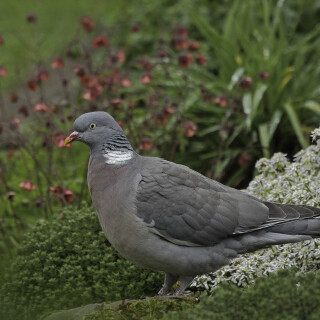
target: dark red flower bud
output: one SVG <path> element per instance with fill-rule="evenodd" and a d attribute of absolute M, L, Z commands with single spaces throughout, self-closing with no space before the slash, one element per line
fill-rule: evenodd
<path fill-rule="evenodd" d="M 197 133 L 197 129 L 196 124 L 192 121 L 190 120 L 188 121 L 183 124 L 183 128 L 184 132 L 187 137 L 191 137 L 195 135 Z"/>
<path fill-rule="evenodd" d="M 251 156 L 247 151 L 243 151 L 243 153 L 242 151 L 238 158 L 238 162 L 239 166 L 245 167 L 243 166 L 248 166 L 251 162 L 252 157 Z"/>
<path fill-rule="evenodd" d="M 239 82 L 239 85 L 242 90 L 246 90 L 248 88 L 252 85 L 252 81 L 253 82 L 251 77 L 242 77 Z"/>
<path fill-rule="evenodd" d="M 64 61 L 61 57 L 57 57 L 52 61 L 51 66 L 51 68 L 54 69 L 62 69 L 64 66 Z"/>
<path fill-rule="evenodd" d="M 38 81 L 45 81 L 49 80 L 49 73 L 48 71 L 43 69 L 44 70 L 40 70 L 37 75 L 36 77 Z"/>
<path fill-rule="evenodd" d="M 37 20 L 37 16 L 33 13 L 28 13 L 26 17 L 27 22 L 32 23 L 36 22 Z"/>
<path fill-rule="evenodd" d="M 24 117 L 28 117 L 29 115 L 29 111 L 27 105 L 21 105 L 18 110 L 18 113 L 22 114 Z"/>
<path fill-rule="evenodd" d="M 17 118 L 13 118 L 11 121 L 9 126 L 11 130 L 17 130 L 20 126 L 20 120 Z"/>
<path fill-rule="evenodd" d="M 102 35 L 99 36 L 94 39 L 93 39 L 92 43 L 93 47 L 103 47 L 107 48 L 109 44 L 108 45 L 108 41 L 106 37 Z"/>
<path fill-rule="evenodd" d="M 80 23 L 87 32 L 91 32 L 94 27 L 94 23 L 89 17 L 86 16 L 82 17 L 79 21 Z"/>
<path fill-rule="evenodd" d="M 83 67 L 78 66 L 73 69 L 75 70 L 73 70 L 76 75 L 76 76 L 81 77 L 83 77 L 85 75 L 85 71 L 84 71 Z"/>
<path fill-rule="evenodd" d="M 152 148 L 153 144 L 150 138 L 149 137 L 145 137 L 141 139 L 139 145 L 139 149 L 142 150 L 148 151 L 149 150 Z"/>
<path fill-rule="evenodd" d="M 192 62 L 192 57 L 190 53 L 183 53 L 185 54 L 180 54 L 178 58 L 179 64 L 182 67 L 188 67 Z"/>
<path fill-rule="evenodd" d="M 207 63 L 207 62 L 204 56 L 202 55 L 197 55 L 195 59 L 197 64 L 202 65 L 206 65 Z"/>
<path fill-rule="evenodd" d="M 229 103 L 228 104 L 228 99 L 223 95 L 218 96 L 216 99 L 215 97 L 214 104 L 221 106 L 219 107 L 227 107 Z"/>
<path fill-rule="evenodd" d="M 140 28 L 140 25 L 136 23 L 134 23 L 131 27 L 131 32 L 135 33 L 139 32 Z"/>
<path fill-rule="evenodd" d="M 199 49 L 200 45 L 198 42 L 189 42 L 188 45 L 188 50 L 191 51 L 197 51 Z"/>
<path fill-rule="evenodd" d="M 265 71 L 261 71 L 259 74 L 259 75 L 262 80 L 265 80 L 269 78 L 269 73 L 268 72 L 264 70 Z"/>
<path fill-rule="evenodd" d="M 11 92 L 8 99 L 10 102 L 14 103 L 18 101 L 18 96 L 15 92 Z"/>

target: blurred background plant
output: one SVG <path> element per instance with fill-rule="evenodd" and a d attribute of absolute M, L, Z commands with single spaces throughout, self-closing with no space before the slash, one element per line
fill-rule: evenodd
<path fill-rule="evenodd" d="M 88 151 L 84 145 L 75 144 L 70 148 L 63 148 L 63 141 L 76 117 L 84 112 L 103 110 L 112 114 L 123 128 L 134 148 L 144 155 L 159 156 L 188 166 L 210 177 L 237 188 L 245 188 L 254 175 L 254 163 L 260 158 L 281 151 L 288 154 L 289 158 L 302 147 L 308 147 L 310 130 L 319 125 L 320 106 L 319 21 L 320 3 L 314 0 L 224 1 L 142 1 L 132 2 L 122 0 L 112 3 L 99 0 L 93 5 L 86 0 L 52 1 L 25 0 L 23 4 L 1 1 L 0 7 L 0 244 L 1 264 L 8 264 L 22 235 L 39 219 L 50 219 L 66 206 L 81 208 L 83 201 L 90 203 L 86 182 Z"/>

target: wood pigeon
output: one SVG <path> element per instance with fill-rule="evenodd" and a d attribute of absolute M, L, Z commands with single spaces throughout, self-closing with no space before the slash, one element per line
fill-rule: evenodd
<path fill-rule="evenodd" d="M 87 180 L 93 203 L 98 213 L 99 221 L 108 240 L 121 255 L 139 266 L 153 270 L 164 271 L 165 275 L 164 284 L 158 295 L 168 295 L 171 288 L 179 279 L 180 283 L 173 295 L 181 295 L 195 276 L 214 271 L 227 264 L 239 254 L 250 252 L 272 245 L 296 242 L 319 237 L 320 233 L 320 209 L 310 206 L 279 204 L 263 201 L 244 192 L 232 188 L 210 179 L 185 166 L 173 163 L 160 158 L 140 156 L 134 151 L 123 131 L 111 115 L 105 112 L 90 112 L 79 116 L 74 123 L 74 131 L 65 139 L 65 144 L 80 140 L 90 147 L 90 155 Z"/>

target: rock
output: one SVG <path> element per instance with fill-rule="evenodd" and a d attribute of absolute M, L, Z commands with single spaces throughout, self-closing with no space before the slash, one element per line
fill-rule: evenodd
<path fill-rule="evenodd" d="M 139 319 L 143 317 L 146 319 L 161 319 L 168 311 L 182 311 L 192 307 L 200 300 L 194 297 L 180 297 L 169 296 L 165 297 L 155 297 L 136 300 L 122 300 L 111 303 L 92 304 L 77 308 L 53 313 L 41 319 L 44 320 L 87 320 L 110 319 Z"/>

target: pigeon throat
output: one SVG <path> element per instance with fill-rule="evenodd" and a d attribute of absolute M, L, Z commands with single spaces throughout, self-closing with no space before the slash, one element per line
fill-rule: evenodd
<path fill-rule="evenodd" d="M 134 150 L 125 136 L 126 135 L 115 135 L 109 140 L 103 144 L 102 151 L 103 155 L 106 159 L 106 163 L 109 164 L 124 164 L 130 160 L 134 157 Z"/>

